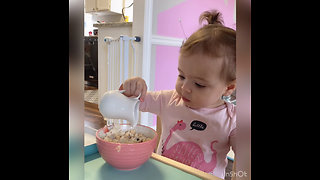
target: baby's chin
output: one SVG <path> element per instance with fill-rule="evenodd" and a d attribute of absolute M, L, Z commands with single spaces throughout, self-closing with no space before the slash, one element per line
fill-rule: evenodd
<path fill-rule="evenodd" d="M 200 109 L 201 107 L 195 105 L 195 104 L 188 102 L 190 103 L 186 102 L 183 102 L 185 106 L 191 109 Z"/>

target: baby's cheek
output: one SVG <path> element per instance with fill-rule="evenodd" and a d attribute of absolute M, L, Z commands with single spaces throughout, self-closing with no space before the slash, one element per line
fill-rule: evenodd
<path fill-rule="evenodd" d="M 204 106 L 206 102 L 206 101 L 203 97 L 199 96 L 198 96 L 194 98 L 193 99 L 194 103 L 195 103 L 199 106 Z"/>
<path fill-rule="evenodd" d="M 178 94 L 181 95 L 181 83 L 177 80 L 175 88 Z"/>
<path fill-rule="evenodd" d="M 206 106 L 210 105 L 210 97 L 204 96 L 197 96 L 195 99 L 195 103 L 199 104 L 198 105 L 198 106 L 203 107 L 208 107 Z"/>

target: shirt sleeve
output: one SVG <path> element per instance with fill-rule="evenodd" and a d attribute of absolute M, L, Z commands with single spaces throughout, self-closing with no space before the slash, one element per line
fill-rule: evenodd
<path fill-rule="evenodd" d="M 146 96 L 144 100 L 144 102 L 141 102 L 139 107 L 140 111 L 145 112 L 149 112 L 158 115 L 162 114 L 161 113 L 162 108 L 161 108 L 164 103 L 164 93 L 161 91 L 154 91 L 150 92 L 147 92 Z"/>
<path fill-rule="evenodd" d="M 236 154 L 236 134 L 237 128 L 234 128 L 231 132 L 229 136 L 229 141 L 232 149 L 235 154 Z"/>
<path fill-rule="evenodd" d="M 231 131 L 229 135 L 229 142 L 232 149 L 235 154 L 236 154 L 236 138 L 237 134 L 236 119 L 236 108 L 235 106 L 230 104 L 231 105 L 229 109 L 230 111 L 230 113 L 229 113 L 231 117 L 232 126 Z"/>

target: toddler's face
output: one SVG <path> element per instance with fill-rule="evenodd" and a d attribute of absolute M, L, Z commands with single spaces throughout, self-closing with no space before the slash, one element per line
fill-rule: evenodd
<path fill-rule="evenodd" d="M 203 55 L 199 54 L 192 54 L 194 55 L 185 56 L 181 55 L 179 58 L 178 68 L 179 74 L 176 84 L 176 90 L 183 100 L 186 106 L 194 109 L 203 108 L 213 108 L 223 104 L 223 100 L 221 100 L 221 96 L 225 93 L 227 89 L 227 85 L 220 78 L 220 74 L 222 62 L 219 58 L 215 60 Z"/>

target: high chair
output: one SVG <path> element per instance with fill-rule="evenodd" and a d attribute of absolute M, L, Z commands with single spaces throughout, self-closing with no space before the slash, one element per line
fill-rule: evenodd
<path fill-rule="evenodd" d="M 155 154 L 159 145 L 161 135 L 162 131 L 162 127 L 160 118 L 161 117 L 157 116 L 157 120 L 156 131 L 158 135 L 157 145 L 155 150 Z"/>

